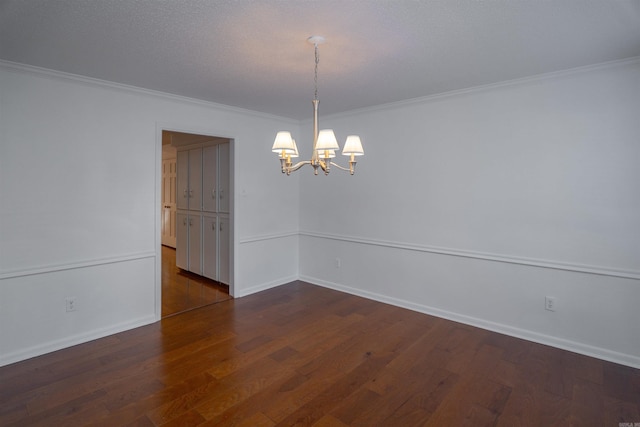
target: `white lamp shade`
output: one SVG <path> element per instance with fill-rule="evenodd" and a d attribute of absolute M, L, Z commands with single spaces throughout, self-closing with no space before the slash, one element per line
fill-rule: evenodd
<path fill-rule="evenodd" d="M 281 153 L 283 149 L 288 154 L 296 153 L 297 149 L 295 143 L 289 131 L 279 131 L 276 136 L 274 143 L 272 147 L 272 152 Z"/>
<path fill-rule="evenodd" d="M 293 143 L 294 151 L 293 153 L 289 153 L 289 157 L 293 158 L 297 158 L 299 157 L 299 153 L 297 147 L 297 143 L 296 145 L 295 139 L 292 139 Z"/>
<path fill-rule="evenodd" d="M 316 150 L 321 154 L 326 150 L 339 150 L 339 146 L 336 139 L 335 135 L 332 129 L 324 129 L 319 132 L 316 144 Z"/>
<path fill-rule="evenodd" d="M 349 155 L 354 154 L 352 155 L 359 156 L 364 155 L 364 152 L 360 138 L 356 135 L 349 135 L 346 140 L 344 148 L 342 152 L 343 155 Z"/>

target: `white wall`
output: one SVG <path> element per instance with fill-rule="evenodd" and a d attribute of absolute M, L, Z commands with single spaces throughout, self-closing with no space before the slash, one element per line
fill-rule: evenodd
<path fill-rule="evenodd" d="M 301 135 L 299 122 L 0 62 L 0 365 L 155 321 L 159 318 L 159 198 L 160 132 L 166 129 L 233 138 L 235 296 L 245 295 L 299 278 L 307 281 L 591 355 L 640 367 L 640 309 L 640 167 L 640 120 L 640 61 L 632 61 L 467 91 L 321 119 L 321 127 L 333 127 L 342 141 L 351 131 L 362 136 L 366 151 L 353 178 L 334 171 L 328 178 L 303 170 L 290 177 L 282 176 L 270 148 L 275 131 L 289 128 Z M 68 296 L 77 297 L 78 311 L 66 314 L 63 300 Z M 544 311 L 544 295 L 557 297 L 557 312 Z"/>
<path fill-rule="evenodd" d="M 348 133 L 360 133 L 366 148 L 355 176 L 301 176 L 301 191 L 316 196 L 300 204 L 300 275 L 303 280 L 610 360 L 640 367 L 640 199 L 640 61 L 633 60 L 480 88 L 321 119 L 320 128 L 333 128 L 342 142 Z M 545 295 L 558 298 L 555 313 L 544 309 Z"/>
<path fill-rule="evenodd" d="M 159 288 L 159 239 L 161 132 L 162 128 L 233 138 L 234 172 L 234 296 L 241 296 L 298 278 L 298 178 L 282 176 L 270 151 L 273 135 L 283 128 L 296 130 L 299 123 L 280 118 L 3 62 L 0 66 L 0 363 L 2 365 L 160 319 Z M 65 297 L 77 297 L 77 311 L 65 313 Z M 282 217 L 292 218 L 290 223 L 283 223 Z"/>

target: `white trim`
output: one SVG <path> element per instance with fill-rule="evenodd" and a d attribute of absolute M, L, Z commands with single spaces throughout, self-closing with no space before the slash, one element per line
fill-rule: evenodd
<path fill-rule="evenodd" d="M 156 322 L 155 316 L 147 316 L 131 321 L 122 323 L 109 327 L 96 329 L 94 330 L 48 342 L 17 351 L 6 354 L 0 355 L 0 367 L 62 349 L 94 340 L 150 324 Z"/>
<path fill-rule="evenodd" d="M 288 276 L 290 277 L 283 278 L 269 282 L 257 285 L 247 288 L 243 288 L 241 293 L 232 297 L 239 298 L 243 297 L 259 292 L 269 289 L 274 288 L 298 280 L 298 276 Z"/>
<path fill-rule="evenodd" d="M 0 59 L 0 67 L 9 71 L 16 71 L 34 74 L 45 77 L 61 80 L 73 81 L 77 83 L 93 87 L 109 88 L 130 93 L 132 92 L 157 98 L 195 105 L 207 108 L 245 115 L 249 115 L 260 118 L 283 120 L 291 122 L 293 124 L 298 124 L 299 120 L 292 119 L 271 114 L 213 102 L 144 88 L 75 74 L 9 61 Z"/>
<path fill-rule="evenodd" d="M 227 139 L 229 146 L 229 159 L 230 197 L 229 212 L 224 213 L 229 216 L 230 224 L 230 251 L 229 294 L 235 298 L 236 259 L 238 259 L 236 251 L 239 245 L 236 241 L 235 221 L 236 209 L 235 184 L 236 180 L 235 154 L 236 146 L 238 139 L 230 135 L 233 133 L 226 130 L 164 122 L 156 122 L 156 136 L 157 148 L 160 152 L 160 159 L 156 161 L 156 165 L 159 169 L 156 174 L 156 193 L 158 198 L 156 206 L 160 207 L 161 193 L 161 171 L 162 131 L 170 131 L 181 132 L 212 137 L 213 138 Z M 161 251 L 161 233 L 160 210 L 158 208 L 156 229 L 157 237 L 156 247 Z M 158 311 L 161 311 L 161 276 L 156 281 L 156 287 L 159 297 Z M 207 144 L 198 143 L 193 146 L 203 146 Z M 160 275 L 161 266 L 157 269 Z M 159 315 L 157 320 L 161 320 L 161 315 Z"/>
<path fill-rule="evenodd" d="M 131 261 L 157 257 L 156 251 L 149 251 L 118 256 L 79 261 L 71 263 L 49 265 L 33 268 L 1 272 L 0 275 L 0 280 L 11 278 L 55 272 L 96 266 Z"/>
<path fill-rule="evenodd" d="M 186 125 L 179 123 L 160 121 L 156 121 L 156 128 L 160 133 L 160 145 L 162 149 L 162 131 L 187 133 L 202 136 L 219 139 L 227 139 L 229 142 L 237 140 L 234 136 L 229 136 L 233 133 L 226 129 L 222 129 L 200 126 Z M 185 148 L 191 145 L 198 146 L 203 146 L 208 143 L 199 142 L 188 145 L 180 146 L 180 148 Z"/>
<path fill-rule="evenodd" d="M 424 104 L 444 99 L 471 94 L 489 91 L 501 88 L 505 88 L 530 84 L 552 79 L 561 78 L 578 74 L 630 65 L 640 64 L 640 56 L 617 60 L 546 73 L 520 78 L 464 88 L 435 94 L 361 108 L 338 113 L 325 115 L 323 119 L 341 118 L 373 112 L 406 107 L 418 104 Z M 311 119 L 305 119 L 303 122 L 309 121 Z"/>
<path fill-rule="evenodd" d="M 267 240 L 272 240 L 286 238 L 295 236 L 296 237 L 300 234 L 296 231 L 288 231 L 284 232 L 268 234 L 244 237 L 239 239 L 239 243 L 242 244 L 255 242 Z"/>
<path fill-rule="evenodd" d="M 238 259 L 236 249 L 241 243 L 236 241 L 235 217 L 236 209 L 235 185 L 236 181 L 236 168 L 235 164 L 236 158 L 236 144 L 239 140 L 231 135 L 234 133 L 226 130 L 220 130 L 216 128 L 202 127 L 164 122 L 156 122 L 156 136 L 157 142 L 160 152 L 162 152 L 162 131 L 175 132 L 180 132 L 206 136 L 214 138 L 227 139 L 229 146 L 229 192 L 231 199 L 229 203 L 229 212 L 225 213 L 229 215 L 231 230 L 229 237 L 229 261 L 230 265 L 229 272 L 229 295 L 235 297 L 236 260 Z M 156 205 L 160 206 L 162 186 L 162 174 L 159 170 L 156 175 L 156 188 L 159 199 Z M 162 301 L 162 278 L 158 278 L 157 287 L 160 301 Z M 158 238 L 160 241 L 162 232 L 160 222 L 156 228 Z M 158 160 L 156 164 L 162 169 L 162 160 Z M 208 144 L 199 143 L 192 146 L 204 146 Z M 160 220 L 160 212 L 158 211 L 157 217 L 159 222 Z M 159 244 L 157 243 L 158 250 L 160 250 Z M 158 309 L 161 310 L 161 302 Z M 160 273 L 161 267 L 157 269 Z M 158 320 L 163 317 L 159 315 Z"/>
<path fill-rule="evenodd" d="M 597 266 L 531 258 L 465 250 L 424 245 L 413 244 L 402 242 L 388 241 L 372 239 L 367 239 L 350 236 L 336 235 L 306 231 L 301 231 L 299 235 L 311 237 L 334 240 L 366 245 L 371 245 L 390 248 L 432 253 L 499 262 L 568 271 L 591 274 L 607 276 L 640 280 L 640 271 L 619 269 Z"/>
<path fill-rule="evenodd" d="M 156 121 L 156 129 L 154 153 L 155 153 L 154 178 L 154 247 L 156 255 L 154 262 L 154 306 L 155 320 L 160 321 L 162 317 L 162 207 L 162 170 L 163 166 L 162 151 L 162 130 Z"/>
<path fill-rule="evenodd" d="M 594 71 L 629 65 L 640 64 L 640 56 L 634 57 L 546 73 L 515 79 L 482 85 L 424 96 L 336 113 L 325 115 L 324 119 L 340 118 L 383 110 L 400 108 L 417 104 L 422 104 L 453 97 L 487 91 L 499 88 L 517 86 Z M 298 120 L 261 112 L 168 93 L 79 75 L 0 59 L 0 67 L 12 71 L 20 71 L 63 80 L 71 80 L 91 86 L 107 87 L 128 92 L 134 92 L 147 95 L 224 111 L 250 115 L 262 118 L 268 118 L 288 121 L 293 124 L 298 124 L 310 121 L 310 119 Z"/>
<path fill-rule="evenodd" d="M 418 312 L 481 328 L 487 330 L 546 345 L 604 360 L 640 369 L 640 357 L 630 354 L 621 353 L 610 350 L 556 337 L 481 319 L 412 302 L 350 287 L 308 276 L 301 276 L 299 280 L 339 291 Z"/>

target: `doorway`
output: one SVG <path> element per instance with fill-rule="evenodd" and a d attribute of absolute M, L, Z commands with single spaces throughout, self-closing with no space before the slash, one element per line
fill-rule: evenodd
<path fill-rule="evenodd" d="M 226 144 L 230 147 L 232 140 L 225 138 L 162 129 L 161 199 L 160 210 L 161 236 L 160 272 L 161 282 L 161 302 L 160 306 L 162 318 L 230 299 L 232 298 L 229 291 L 230 283 L 223 283 L 178 267 L 179 263 L 176 259 L 183 251 L 176 250 L 180 240 L 178 236 L 180 230 L 177 224 L 179 214 L 178 192 L 179 172 L 178 151 L 202 145 L 215 145 Z M 228 270 L 232 270 L 233 259 L 232 254 L 232 239 L 220 258 Z M 232 181 L 232 157 L 228 155 L 221 169 L 228 171 L 229 181 Z M 233 223 L 233 215 L 230 208 L 225 216 L 228 222 Z M 226 191 L 227 197 L 232 196 L 233 191 Z M 203 266 L 212 261 L 203 259 Z"/>
<path fill-rule="evenodd" d="M 162 285 L 162 299 L 161 312 L 163 318 L 180 313 L 219 302 L 231 299 L 228 286 L 212 280 L 181 269 L 176 266 L 176 249 L 163 245 L 161 249 L 162 253 L 161 259 L 162 267 L 161 279 Z"/>

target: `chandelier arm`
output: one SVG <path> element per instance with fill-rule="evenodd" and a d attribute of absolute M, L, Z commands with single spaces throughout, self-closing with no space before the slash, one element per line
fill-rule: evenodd
<path fill-rule="evenodd" d="M 350 169 L 348 168 L 343 167 L 338 164 L 334 163 L 335 162 L 330 162 L 330 164 L 336 167 L 341 170 L 346 171 L 350 171 Z"/>
<path fill-rule="evenodd" d="M 308 164 L 312 164 L 312 162 L 310 161 L 302 161 L 292 166 L 287 167 L 287 171 L 292 172 L 293 172 L 299 169 L 305 165 Z"/>
<path fill-rule="evenodd" d="M 357 162 L 354 160 L 350 161 L 349 162 L 349 168 L 346 168 L 339 165 L 333 162 L 330 162 L 331 164 L 339 169 L 350 173 L 350 175 L 354 175 L 355 171 L 355 167 Z"/>

